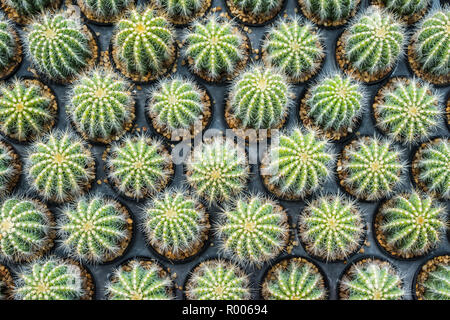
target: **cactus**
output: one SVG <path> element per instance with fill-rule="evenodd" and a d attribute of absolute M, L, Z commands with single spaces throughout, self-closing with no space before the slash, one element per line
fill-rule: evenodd
<path fill-rule="evenodd" d="M 15 197 L 8 197 L 2 203 L 0 209 L 0 257 L 18 262 L 28 261 L 42 255 L 53 246 L 53 219 L 49 211 L 46 206 L 38 201 L 27 198 Z"/>
<path fill-rule="evenodd" d="M 0 196 L 4 196 L 10 192 L 14 188 L 18 181 L 21 170 L 21 165 L 17 153 L 9 145 L 4 142 L 0 140 Z"/>
<path fill-rule="evenodd" d="M 317 73 L 325 55 L 321 40 L 320 32 L 310 24 L 304 21 L 297 15 L 288 19 L 281 19 L 268 32 L 267 37 L 263 46 L 264 56 L 271 65 L 280 69 L 287 74 L 290 79 L 294 82 L 304 82 Z"/>
<path fill-rule="evenodd" d="M 249 175 L 249 169 L 245 152 L 230 140 L 217 137 L 198 145 L 194 150 L 192 159 L 187 164 L 187 180 L 199 196 L 206 199 L 210 204 L 224 202 L 243 191 Z"/>
<path fill-rule="evenodd" d="M 0 130 L 10 137 L 19 141 L 28 141 L 46 133 L 51 129 L 55 122 L 57 108 L 55 96 L 43 84 L 36 80 L 28 80 L 16 79 L 10 84 L 4 85 L 0 87 Z"/>
<path fill-rule="evenodd" d="M 300 217 L 300 235 L 307 251 L 316 256 L 329 261 L 343 260 L 359 248 L 364 238 L 365 227 L 363 218 L 358 208 L 354 202 L 340 195 L 326 196 L 320 197 L 307 205 Z"/>
<path fill-rule="evenodd" d="M 360 0 L 342 0 L 332 1 L 310 0 L 299 0 L 302 11 L 308 18 L 312 20 L 316 23 L 321 25 L 330 26 L 338 26 L 344 24 L 356 11 L 359 4 Z"/>
<path fill-rule="evenodd" d="M 351 194 L 360 199 L 371 201 L 375 201 L 388 195 L 401 183 L 403 169 L 405 165 L 401 159 L 401 152 L 388 140 L 384 140 L 374 137 L 364 137 L 352 142 L 344 148 L 340 162 L 338 165 L 338 174 L 341 181 L 341 185 Z"/>
<path fill-rule="evenodd" d="M 426 139 L 430 134 L 432 130 L 438 126 L 442 113 L 439 106 L 439 98 L 426 83 L 422 83 L 414 79 L 392 79 L 377 96 L 374 106 L 375 118 L 379 127 L 395 140 L 411 144 Z"/>
<path fill-rule="evenodd" d="M 172 290 L 171 288 L 173 284 L 170 278 L 163 269 L 153 262 L 149 261 L 132 260 L 125 265 L 116 269 L 112 277 L 111 281 L 108 282 L 106 289 L 108 299 L 113 300 L 166 300 L 173 299 Z"/>
<path fill-rule="evenodd" d="M 77 0 L 78 4 L 85 10 L 88 15 L 93 16 L 95 20 L 101 19 L 102 20 L 109 20 L 113 17 L 117 17 L 129 6 L 133 3 L 133 0 Z"/>
<path fill-rule="evenodd" d="M 5 18 L 3 14 L 0 14 L 0 72 L 3 73 L 8 72 L 9 67 L 14 63 L 14 56 L 17 54 L 21 54 L 18 49 L 20 45 L 17 40 L 16 41 L 17 36 L 10 21 Z"/>
<path fill-rule="evenodd" d="M 216 260 L 209 260 L 202 263 L 193 270 L 187 282 L 185 292 L 188 300 L 249 300 L 251 295 L 249 285 L 249 278 L 239 267 L 227 261 L 215 259 Z"/>
<path fill-rule="evenodd" d="M 48 8 L 52 8 L 56 7 L 59 3 L 59 1 L 51 0 L 7 0 L 4 2 L 6 6 L 13 9 L 21 16 L 31 16 L 38 13 L 42 12 Z"/>
<path fill-rule="evenodd" d="M 341 281 L 341 299 L 343 292 L 345 292 L 344 297 L 348 300 L 397 300 L 402 299 L 404 292 L 402 285 L 402 281 L 396 270 L 388 262 L 372 259 L 367 259 L 361 261 L 358 263 L 351 266 Z"/>
<path fill-rule="evenodd" d="M 232 0 L 233 4 L 242 10 L 256 16 L 263 14 L 268 14 L 272 11 L 282 6 L 283 0 Z"/>
<path fill-rule="evenodd" d="M 64 247 L 66 251 L 74 255 L 74 257 L 91 262 L 103 262 L 110 261 L 121 255 L 128 245 L 131 238 L 132 221 L 127 210 L 117 202 L 113 200 L 108 200 L 99 196 L 94 196 L 89 198 L 82 198 L 77 200 L 76 204 L 68 207 L 62 211 L 62 215 L 58 222 L 58 231 Z"/>
<path fill-rule="evenodd" d="M 156 198 L 144 209 L 145 230 L 148 239 L 153 248 L 160 253 L 172 259 L 179 260 L 193 255 L 199 251 L 203 245 L 205 239 L 210 226 L 209 225 L 208 215 L 198 200 L 184 193 L 180 190 L 170 190 Z"/>
<path fill-rule="evenodd" d="M 295 128 L 280 135 L 278 145 L 273 145 L 269 150 L 267 155 L 267 167 L 263 167 L 264 182 L 270 191 L 283 198 L 296 199 L 301 198 L 313 192 L 319 188 L 331 174 L 331 167 L 334 161 L 334 156 L 331 152 L 331 144 L 326 140 L 318 137 L 317 133 L 311 130 L 303 131 L 299 128 Z"/>
<path fill-rule="evenodd" d="M 431 197 L 425 194 L 420 194 L 416 192 L 406 194 L 401 194 L 397 195 L 386 203 L 381 209 L 379 223 L 375 224 L 378 230 L 382 235 L 387 244 L 393 252 L 407 258 L 424 254 L 438 245 L 446 229 L 445 208 Z"/>
<path fill-rule="evenodd" d="M 209 8 L 210 4 L 210 0 L 154 0 L 157 6 L 161 7 L 170 19 L 175 23 L 179 24 L 183 24 L 192 20 L 201 15 Z"/>
<path fill-rule="evenodd" d="M 291 89 L 282 73 L 270 67 L 266 68 L 262 65 L 257 64 L 252 66 L 248 70 L 235 80 L 230 92 L 230 97 L 229 102 L 231 109 L 232 117 L 236 119 L 244 128 L 263 129 L 275 128 L 281 125 L 285 120 L 291 100 Z"/>
<path fill-rule="evenodd" d="M 70 17 L 65 13 L 59 13 L 53 14 L 47 13 L 39 17 L 36 21 L 32 23 L 25 37 L 29 56 L 38 71 L 55 81 L 64 82 L 79 75 L 90 63 L 95 58 L 95 54 L 92 43 L 92 36 L 78 18 Z"/>
<path fill-rule="evenodd" d="M 221 19 L 216 15 L 210 15 L 206 20 L 197 21 L 193 24 L 192 29 L 185 35 L 185 42 L 184 53 L 194 72 L 202 76 L 209 81 L 218 81 L 224 76 L 232 77 L 242 67 L 247 53 L 244 49 L 244 44 L 246 40 L 244 36 L 231 21 Z"/>
<path fill-rule="evenodd" d="M 123 194 L 131 198 L 141 199 L 164 188 L 173 172 L 171 158 L 163 146 L 160 141 L 155 140 L 143 134 L 134 136 L 127 136 L 117 143 L 113 144 L 106 162 L 108 169 L 109 178 L 113 185 Z"/>
<path fill-rule="evenodd" d="M 174 29 L 164 16 L 159 15 L 152 7 L 137 7 L 139 8 L 129 10 L 126 14 L 116 25 L 114 39 L 114 50 L 117 50 L 118 62 L 126 69 L 126 73 L 133 75 L 137 75 L 141 80 L 149 76 L 155 77 L 163 73 L 163 68 L 171 64 L 175 55 L 174 38 Z"/>
<path fill-rule="evenodd" d="M 310 262 L 300 258 L 291 258 L 282 261 L 271 268 L 263 283 L 262 288 L 263 297 L 267 300 L 322 300 L 326 299 L 327 295 L 324 283 L 324 278 L 316 266 Z"/>
<path fill-rule="evenodd" d="M 423 15 L 423 12 L 426 10 L 430 3 L 430 0 L 380 0 L 386 8 L 398 15 L 404 18 L 410 18 L 415 15 Z M 414 20 L 409 23 L 414 22 L 415 18 Z"/>
<path fill-rule="evenodd" d="M 134 101 L 131 84 L 110 70 L 105 68 L 99 68 L 91 71 L 80 78 L 73 84 L 70 95 L 70 103 L 67 108 L 67 111 L 71 120 L 75 125 L 78 131 L 86 138 L 90 140 L 102 142 L 109 142 L 121 135 L 130 128 L 134 117 Z"/>
<path fill-rule="evenodd" d="M 450 264 L 438 263 L 433 271 L 429 272 L 426 281 L 422 285 L 425 289 L 423 296 L 423 299 L 428 300 L 450 300 Z"/>
<path fill-rule="evenodd" d="M 91 182 L 95 176 L 95 162 L 93 157 L 87 146 L 83 141 L 67 131 L 55 130 L 32 144 L 28 150 L 28 157 L 26 165 L 26 172 L 29 183 L 32 189 L 37 192 L 46 200 L 50 200 L 56 202 L 64 202 L 74 198 L 85 192 L 90 186 Z"/>

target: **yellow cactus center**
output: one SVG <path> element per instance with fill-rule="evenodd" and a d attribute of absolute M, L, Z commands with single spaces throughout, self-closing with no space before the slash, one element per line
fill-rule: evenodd
<path fill-rule="evenodd" d="M 381 291 L 380 290 L 376 290 L 373 294 L 374 301 L 375 300 L 381 300 L 383 295 Z"/>
<path fill-rule="evenodd" d="M 85 223 L 83 227 L 83 231 L 88 232 L 92 231 L 94 228 L 94 224 L 90 221 L 89 221 Z"/>
<path fill-rule="evenodd" d="M 346 98 L 347 94 L 347 88 L 343 87 L 342 87 L 337 91 L 337 95 L 341 98 L 343 99 Z"/>
<path fill-rule="evenodd" d="M 332 218 L 327 222 L 329 223 L 329 227 L 333 230 L 336 229 L 337 225 L 337 221 L 333 218 Z"/>
<path fill-rule="evenodd" d="M 425 218 L 422 216 L 417 217 L 417 220 L 416 220 L 419 225 L 423 225 L 425 222 Z"/>
<path fill-rule="evenodd" d="M 293 42 L 291 46 L 292 51 L 299 51 L 300 47 L 300 44 L 297 42 Z"/>
<path fill-rule="evenodd" d="M 0 224 L 0 229 L 1 233 L 10 233 L 13 228 L 13 222 L 9 219 L 4 219 Z"/>
<path fill-rule="evenodd" d="M 137 27 L 135 28 L 138 33 L 144 33 L 146 30 L 145 25 L 143 23 L 139 23 L 135 26 Z"/>
<path fill-rule="evenodd" d="M 419 111 L 419 109 L 415 106 L 413 106 L 409 108 L 408 112 L 410 116 L 414 117 L 418 115 Z"/>
<path fill-rule="evenodd" d="M 267 88 L 268 84 L 266 79 L 265 78 L 261 78 L 258 82 L 258 88 L 262 91 L 263 91 Z"/>
<path fill-rule="evenodd" d="M 251 221 L 247 221 L 244 225 L 244 230 L 248 232 L 252 232 L 255 231 L 256 227 L 256 226 L 255 222 Z"/>
<path fill-rule="evenodd" d="M 214 290 L 214 291 L 216 295 L 217 296 L 221 297 L 222 296 L 224 292 L 224 288 L 221 286 L 217 286 Z"/>
<path fill-rule="evenodd" d="M 309 157 L 307 153 L 301 153 L 299 156 L 299 158 L 300 162 L 304 164 L 308 162 L 309 161 Z"/>
<path fill-rule="evenodd" d="M 168 97 L 168 103 L 171 105 L 176 105 L 178 102 L 177 97 L 173 95 L 172 95 Z"/>
<path fill-rule="evenodd" d="M 138 170 L 143 168 L 144 164 L 141 160 L 137 160 L 139 161 L 136 161 L 134 165 L 135 169 L 136 169 Z"/>
<path fill-rule="evenodd" d="M 386 37 L 387 31 L 384 27 L 380 27 L 375 30 L 375 36 L 378 38 L 382 38 Z"/>
<path fill-rule="evenodd" d="M 219 40 L 216 36 L 213 36 L 210 41 L 211 45 L 216 46 L 218 44 Z"/>
<path fill-rule="evenodd" d="M 143 300 L 143 298 L 141 294 L 137 292 L 134 292 L 131 296 L 131 300 Z"/>
<path fill-rule="evenodd" d="M 216 169 L 212 171 L 210 175 L 211 179 L 215 180 L 219 180 L 220 179 L 222 175 L 220 171 L 221 170 Z"/>
<path fill-rule="evenodd" d="M 51 39 L 55 38 L 57 35 L 57 33 L 52 29 L 48 28 L 45 32 L 44 35 L 45 33 L 46 38 Z"/>
<path fill-rule="evenodd" d="M 39 283 L 36 287 L 36 292 L 39 294 L 44 294 L 48 292 L 49 290 L 49 289 L 46 283 Z"/>
<path fill-rule="evenodd" d="M 375 161 L 371 164 L 371 168 L 372 172 L 376 172 L 380 170 L 382 166 L 382 165 L 379 161 Z"/>
<path fill-rule="evenodd" d="M 106 94 L 106 90 L 103 88 L 98 88 L 95 92 L 95 94 L 94 92 L 95 97 L 99 98 L 103 98 Z"/>
<path fill-rule="evenodd" d="M 21 103 L 19 103 L 16 105 L 16 109 L 18 112 L 22 112 L 23 111 L 25 107 L 23 103 L 19 102 Z"/>
<path fill-rule="evenodd" d="M 176 210 L 172 209 L 170 209 L 166 211 L 166 216 L 169 218 L 173 218 L 177 216 L 177 214 Z"/>
<path fill-rule="evenodd" d="M 55 156 L 55 162 L 58 164 L 62 164 L 65 160 L 65 159 L 64 155 L 60 153 L 56 153 Z"/>

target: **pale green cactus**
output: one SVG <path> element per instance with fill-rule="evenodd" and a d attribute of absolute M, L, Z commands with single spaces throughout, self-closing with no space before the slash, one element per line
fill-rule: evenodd
<path fill-rule="evenodd" d="M 4 196 L 10 192 L 14 188 L 18 181 L 21 170 L 21 165 L 19 157 L 12 147 L 4 142 L 0 140 L 0 196 Z"/>
<path fill-rule="evenodd" d="M 91 14 L 96 18 L 106 19 L 110 19 L 112 17 L 117 17 L 133 3 L 133 0 L 77 0 L 77 2 Z"/>
<path fill-rule="evenodd" d="M 10 21 L 5 18 L 3 14 L 0 14 L 0 72 L 7 72 L 9 67 L 14 63 L 14 56 L 19 53 L 18 50 L 19 45 L 16 39 L 16 35 L 12 25 Z"/>
<path fill-rule="evenodd" d="M 438 263 L 433 271 L 429 272 L 426 280 L 421 285 L 425 288 L 423 296 L 423 299 L 428 300 L 450 300 L 450 265 L 443 263 Z"/>
<path fill-rule="evenodd" d="M 303 12 L 308 18 L 321 25 L 330 26 L 335 26 L 344 24 L 354 13 L 356 10 L 360 1 L 358 0 L 336 0 L 332 1 L 312 0 L 298 0 Z"/>
<path fill-rule="evenodd" d="M 54 8 L 55 4 L 59 4 L 59 0 L 7 0 L 3 2 L 7 5 L 6 6 L 13 9 L 20 15 L 31 16 L 44 11 L 49 8 Z"/>
<path fill-rule="evenodd" d="M 396 14 L 406 18 L 410 16 L 417 15 L 421 14 L 430 4 L 430 0 L 381 0 L 381 1 L 385 7 Z"/>
<path fill-rule="evenodd" d="M 175 22 L 178 22 L 178 24 L 182 24 L 190 21 L 197 17 L 198 15 L 206 10 L 208 6 L 208 0 L 154 0 L 157 6 L 161 7 L 170 19 Z"/>
<path fill-rule="evenodd" d="M 280 0 L 232 0 L 232 3 L 243 11 L 248 12 L 254 15 L 267 14 L 274 10 L 278 8 L 282 5 L 282 1 Z"/>

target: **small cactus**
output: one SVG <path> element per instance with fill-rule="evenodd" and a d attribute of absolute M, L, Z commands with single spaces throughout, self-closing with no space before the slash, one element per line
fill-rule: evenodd
<path fill-rule="evenodd" d="M 281 261 L 270 269 L 262 285 L 262 291 L 264 299 L 269 300 L 324 300 L 328 297 L 324 283 L 324 278 L 317 267 L 310 262 L 302 258 L 291 258 Z"/>
<path fill-rule="evenodd" d="M 48 209 L 43 203 L 33 199 L 17 197 L 8 197 L 2 203 L 0 209 L 0 257 L 17 262 L 29 261 L 46 253 L 53 245 L 53 218 Z"/>
<path fill-rule="evenodd" d="M 303 13 L 308 18 L 314 22 L 320 25 L 331 26 L 339 26 L 345 23 L 350 17 L 354 15 L 361 0 L 340 0 L 332 1 L 310 0 L 298 0 Z"/>
<path fill-rule="evenodd" d="M 19 141 L 29 141 L 46 133 L 52 128 L 55 122 L 57 107 L 56 99 L 50 89 L 37 80 L 29 80 L 15 79 L 12 83 L 4 85 L 0 87 L 0 130 L 10 137 Z"/>
<path fill-rule="evenodd" d="M 21 165 L 19 157 L 12 147 L 4 142 L 0 140 L 0 196 L 4 196 L 12 191 L 18 182 L 21 171 Z"/>
<path fill-rule="evenodd" d="M 430 3 L 430 0 L 379 0 L 386 8 L 401 17 L 409 23 L 413 23 L 420 19 L 423 15 Z"/>
<path fill-rule="evenodd" d="M 442 113 L 439 103 L 439 98 L 426 83 L 422 83 L 414 79 L 410 79 L 394 78 L 381 90 L 375 99 L 374 109 L 375 117 L 378 126 L 385 132 L 395 140 L 411 144 L 425 139 L 429 136 L 433 129 L 438 126 Z"/>
<path fill-rule="evenodd" d="M 450 300 L 450 269 L 449 256 L 443 256 L 436 257 L 428 261 L 419 274 L 418 279 L 419 279 L 416 288 L 422 288 L 423 290 L 420 295 L 419 299 L 428 300 Z M 426 265 L 430 265 L 428 269 L 424 269 Z M 421 278 L 425 275 L 424 279 Z"/>
<path fill-rule="evenodd" d="M 323 47 L 321 43 L 321 37 L 319 31 L 311 24 L 302 20 L 298 15 L 293 17 L 279 20 L 268 32 L 263 48 L 263 56 L 267 61 L 271 65 L 278 68 L 287 74 L 291 81 L 296 82 L 303 82 L 307 80 L 317 73 L 321 65 L 325 55 Z"/>
<path fill-rule="evenodd" d="M 334 196 L 324 196 L 317 199 L 306 206 L 300 217 L 300 231 L 299 233 L 305 246 L 306 251 L 313 255 L 325 260 L 330 261 L 343 260 L 359 248 L 364 238 L 365 232 L 365 226 L 363 218 L 360 211 L 354 202 L 339 195 Z"/>
<path fill-rule="evenodd" d="M 370 201 L 374 201 L 382 198 L 390 194 L 400 183 L 402 179 L 402 173 L 405 165 L 401 159 L 401 153 L 389 140 L 385 140 L 369 137 L 363 137 L 354 141 L 345 147 L 338 165 L 338 174 L 341 181 L 341 185 L 351 194 L 360 199 Z"/>
<path fill-rule="evenodd" d="M 298 199 L 310 194 L 319 188 L 331 174 L 331 167 L 334 161 L 334 156 L 331 152 L 331 144 L 326 140 L 318 137 L 317 133 L 311 130 L 303 131 L 299 128 L 295 128 L 290 131 L 281 134 L 277 145 L 270 148 L 263 162 L 262 173 L 265 184 L 271 192 L 282 198 L 291 199 Z"/>
<path fill-rule="evenodd" d="M 106 23 L 114 21 L 117 17 L 133 3 L 133 0 L 77 0 L 78 4 L 88 18 L 95 21 Z"/>
<path fill-rule="evenodd" d="M 251 196 L 248 198 L 239 198 L 234 205 L 220 213 L 221 218 L 216 227 L 217 232 L 221 241 L 221 246 L 224 251 L 242 264 L 261 264 L 274 258 L 284 249 L 289 237 L 289 227 L 287 223 L 287 217 L 285 212 L 281 206 L 275 202 L 260 196 Z"/>
<path fill-rule="evenodd" d="M 87 146 L 83 141 L 67 131 L 55 130 L 32 144 L 28 150 L 28 157 L 26 165 L 26 172 L 29 183 L 32 189 L 45 199 L 60 203 L 70 200 L 84 193 L 90 186 L 91 182 L 95 176 L 95 161 Z"/>
<path fill-rule="evenodd" d="M 189 32 L 185 35 L 185 41 L 184 54 L 194 72 L 209 81 L 218 81 L 225 77 L 230 78 L 234 76 L 244 65 L 247 58 L 247 53 L 244 46 L 247 40 L 242 33 L 233 22 L 221 18 L 214 14 L 203 20 L 196 21 Z"/>
<path fill-rule="evenodd" d="M 60 4 L 60 0 L 6 0 L 1 2 L 7 6 L 5 7 L 15 10 L 19 16 L 27 16 L 29 17 L 36 14 L 44 11 L 49 8 L 54 8 Z"/>
<path fill-rule="evenodd" d="M 94 196 L 89 198 L 82 198 L 78 200 L 75 205 L 69 206 L 62 211 L 62 215 L 58 222 L 58 231 L 63 244 L 64 249 L 75 257 L 84 260 L 91 262 L 105 262 L 110 261 L 121 255 L 127 247 L 131 239 L 132 221 L 127 210 L 122 205 L 115 201 L 106 199 L 99 196 Z"/>
<path fill-rule="evenodd" d="M 0 75 L 3 77 L 12 72 L 19 60 L 18 56 L 22 57 L 21 56 L 22 52 L 21 45 L 18 41 L 18 37 L 16 32 L 13 27 L 10 21 L 5 18 L 3 14 L 0 14 Z"/>
<path fill-rule="evenodd" d="M 160 267 L 156 263 L 149 261 L 132 260 L 125 265 L 120 267 L 115 270 L 111 279 L 107 284 L 106 290 L 107 292 L 107 298 L 110 300 L 169 300 L 174 298 L 171 287 L 173 286 L 172 282 L 168 274 Z"/>
<path fill-rule="evenodd" d="M 52 80 L 60 82 L 65 82 L 79 75 L 96 57 L 96 48 L 92 45 L 93 38 L 86 26 L 84 26 L 78 18 L 70 17 L 64 13 L 60 13 L 52 14 L 48 13 L 42 15 L 30 25 L 25 37 L 29 56 L 37 70 Z"/>
<path fill-rule="evenodd" d="M 245 150 L 241 150 L 237 145 L 227 139 L 216 137 L 197 146 L 194 150 L 192 158 L 187 164 L 187 180 L 199 196 L 207 200 L 209 204 L 227 201 L 232 197 L 239 194 L 244 190 L 249 174 L 249 170 Z"/>
<path fill-rule="evenodd" d="M 86 138 L 93 141 L 107 143 L 124 134 L 129 129 L 134 118 L 134 101 L 131 84 L 110 70 L 103 68 L 99 68 L 91 71 L 80 78 L 73 84 L 70 95 L 70 103 L 67 107 L 67 111 L 72 122 L 80 133 Z"/>
<path fill-rule="evenodd" d="M 243 11 L 247 13 L 251 14 L 255 16 L 264 15 L 268 15 L 271 11 L 276 10 L 282 6 L 283 0 L 232 0 L 232 3 Z"/>
<path fill-rule="evenodd" d="M 249 278 L 239 267 L 230 262 L 216 259 L 214 260 L 209 260 L 202 263 L 193 270 L 186 284 L 186 295 L 188 300 L 249 300 L 251 295 L 249 284 Z"/>
<path fill-rule="evenodd" d="M 143 134 L 134 136 L 126 136 L 119 142 L 112 145 L 106 162 L 109 178 L 112 184 L 123 194 L 130 198 L 141 199 L 163 189 L 167 184 L 173 172 L 171 159 L 169 154 L 160 142 Z"/>
<path fill-rule="evenodd" d="M 341 280 L 340 287 L 340 291 L 341 299 L 348 300 L 400 300 L 405 293 L 403 288 L 402 281 L 398 273 L 390 263 L 384 261 L 373 259 L 365 259 L 353 264 Z"/>
<path fill-rule="evenodd" d="M 198 17 L 204 14 L 209 8 L 211 4 L 211 0 L 155 0 L 156 5 L 161 8 L 167 15 L 170 20 L 174 23 L 180 25 L 188 23 Z"/>
<path fill-rule="evenodd" d="M 425 194 L 413 193 L 397 195 L 382 206 L 375 223 L 378 240 L 387 250 L 395 255 L 399 255 L 404 258 L 408 258 L 425 254 L 438 245 L 446 229 L 445 208 L 431 197 Z"/>

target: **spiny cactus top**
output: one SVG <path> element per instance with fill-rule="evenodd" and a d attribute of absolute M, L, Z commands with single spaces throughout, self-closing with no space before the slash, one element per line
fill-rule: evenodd
<path fill-rule="evenodd" d="M 12 83 L 6 84 L 0 87 L 0 130 L 10 137 L 19 141 L 29 141 L 48 132 L 54 126 L 57 110 L 57 105 L 55 97 L 48 87 L 37 80 L 21 79 L 15 79 Z"/>
<path fill-rule="evenodd" d="M 54 234 L 52 230 L 53 226 L 53 218 L 47 207 L 39 201 L 27 198 L 15 197 L 5 198 L 0 207 L 0 257 L 20 262 L 28 261 L 42 255 L 53 246 L 53 242 Z"/>
<path fill-rule="evenodd" d="M 159 266 L 155 263 L 151 261 L 132 260 L 126 264 L 116 269 L 111 279 L 107 284 L 106 290 L 107 292 L 107 298 L 111 300 L 169 300 L 174 298 L 172 292 L 172 282 L 168 274 Z"/>
<path fill-rule="evenodd" d="M 444 255 L 442 256 L 438 256 L 427 261 L 419 271 L 417 278 L 417 282 L 415 287 L 416 291 L 416 295 L 419 300 L 450 300 L 450 255 Z"/>
<path fill-rule="evenodd" d="M 64 248 L 76 258 L 93 262 L 103 262 L 110 261 L 121 255 L 127 247 L 131 239 L 132 225 L 132 221 L 128 212 L 120 203 L 98 196 L 94 196 L 89 198 L 82 198 L 77 200 L 76 204 L 69 206 L 62 211 L 62 215 L 58 222 L 58 229 Z"/>
<path fill-rule="evenodd" d="M 307 251 L 313 255 L 328 261 L 343 260 L 349 255 L 355 252 L 360 246 L 364 238 L 364 221 L 360 211 L 354 202 L 349 200 L 342 196 L 337 195 L 335 196 L 324 196 L 319 198 L 308 204 L 301 214 L 299 223 L 300 227 L 300 235 Z"/>
<path fill-rule="evenodd" d="M 22 23 L 28 18 L 34 15 L 44 11 L 50 8 L 56 8 L 61 4 L 61 0 L 3 0 L 2 3 L 6 6 L 4 9 L 8 14 L 12 18 L 17 21 Z"/>
<path fill-rule="evenodd" d="M 241 150 L 238 146 L 231 141 L 217 137 L 198 146 L 194 149 L 192 158 L 187 164 L 187 180 L 199 196 L 205 199 L 210 203 L 218 203 L 230 200 L 231 197 L 240 193 L 245 187 L 249 173 L 249 169 L 245 152 L 245 150 Z"/>
<path fill-rule="evenodd" d="M 3 14 L 0 14 L 0 76 L 4 77 L 11 73 L 15 68 L 17 64 L 21 61 L 22 57 L 22 50 L 21 45 L 16 32 L 13 27 L 10 21 L 5 18 Z"/>
<path fill-rule="evenodd" d="M 229 109 L 231 119 L 228 119 L 229 124 L 234 128 L 271 129 L 280 127 L 284 123 L 291 100 L 291 89 L 286 80 L 284 74 L 270 67 L 265 67 L 259 64 L 252 66 L 244 73 L 235 80 L 230 90 L 229 105 Z"/>
<path fill-rule="evenodd" d="M 351 194 L 361 199 L 369 201 L 374 201 L 390 194 L 400 183 L 402 179 L 402 173 L 405 166 L 401 158 L 401 153 L 389 140 L 379 139 L 375 137 L 362 137 L 352 142 L 345 147 L 339 160 L 337 169 L 341 185 Z"/>
<path fill-rule="evenodd" d="M 283 6 L 284 0 L 226 0 L 226 3 L 232 15 L 236 17 L 241 21 L 246 24 L 262 24 L 268 21 L 276 16 Z"/>
<path fill-rule="evenodd" d="M 378 94 L 375 99 L 374 108 L 375 118 L 378 126 L 395 140 L 408 143 L 414 143 L 425 140 L 438 125 L 442 114 L 439 104 L 439 99 L 430 86 L 414 79 L 399 78 L 395 78 L 390 80 Z"/>
<path fill-rule="evenodd" d="M 151 6 L 147 7 L 139 7 L 135 9 L 130 9 L 122 19 L 116 24 L 113 42 L 113 55 L 119 68 L 122 72 L 136 81 L 149 81 L 166 72 L 168 67 L 171 65 L 175 57 L 174 34 L 173 28 L 166 18 L 156 12 Z"/>
<path fill-rule="evenodd" d="M 30 26 L 25 37 L 29 56 L 37 70 L 54 81 L 65 82 L 77 76 L 90 64 L 94 61 L 97 55 L 97 49 L 93 38 L 86 26 L 83 25 L 80 20 L 74 17 L 70 17 L 64 12 L 53 14 L 43 14 L 33 23 Z"/>
<path fill-rule="evenodd" d="M 298 15 L 290 18 L 280 20 L 269 30 L 263 46 L 263 57 L 272 65 L 284 71 L 293 82 L 304 82 L 317 73 L 325 56 L 323 47 L 321 43 L 319 31 L 313 27 L 310 23 L 303 21 Z"/>
<path fill-rule="evenodd" d="M 260 264 L 276 257 L 283 249 L 287 242 L 289 237 L 289 227 L 287 223 L 287 217 L 282 207 L 277 203 L 260 196 L 251 196 L 248 198 L 239 198 L 234 205 L 221 212 L 220 216 L 221 218 L 216 227 L 219 236 L 221 240 L 221 245 L 224 251 L 241 263 L 246 264 Z"/>
<path fill-rule="evenodd" d="M 331 152 L 331 145 L 324 139 L 318 137 L 317 133 L 311 130 L 303 132 L 300 128 L 295 128 L 289 132 L 284 133 L 280 135 L 278 144 L 271 146 L 263 162 L 263 166 L 261 171 L 266 185 L 270 191 L 283 198 L 294 199 L 298 199 L 317 190 L 325 181 L 331 173 L 331 166 L 335 157 Z"/>
<path fill-rule="evenodd" d="M 171 22 L 175 24 L 180 25 L 186 24 L 201 16 L 208 10 L 211 5 L 211 0 L 155 0 L 156 5 L 162 9 L 167 15 Z"/>
<path fill-rule="evenodd" d="M 247 59 L 247 40 L 240 30 L 231 21 L 219 18 L 216 14 L 212 14 L 207 19 L 196 21 L 193 25 L 190 31 L 186 34 L 185 39 L 184 55 L 185 55 L 194 72 L 206 80 L 211 81 L 217 81 L 233 77 L 244 65 Z"/>
<path fill-rule="evenodd" d="M 17 154 L 11 146 L 0 140 L 0 196 L 3 196 L 7 194 L 14 188 L 18 181 L 21 171 L 21 163 Z"/>
<path fill-rule="evenodd" d="M 217 260 L 209 260 L 202 263 L 193 270 L 187 282 L 185 292 L 188 300 L 249 300 L 251 295 L 249 284 L 249 278 L 239 267 L 227 261 L 215 259 Z"/>
<path fill-rule="evenodd" d="M 428 192 L 429 191 L 439 197 L 446 199 L 450 199 L 450 141 L 447 139 L 436 139 L 431 142 L 423 145 L 416 154 L 412 165 L 414 180 L 421 188 Z"/>
<path fill-rule="evenodd" d="M 332 1 L 310 0 L 298 0 L 303 13 L 307 18 L 320 25 L 331 26 L 338 26 L 344 24 L 352 16 L 353 16 L 359 4 L 360 0 L 338 0 Z"/>
<path fill-rule="evenodd" d="M 74 198 L 85 192 L 90 186 L 90 184 L 95 175 L 95 162 L 90 151 L 85 143 L 74 135 L 66 131 L 56 130 L 32 144 L 28 150 L 28 157 L 26 165 L 26 174 L 32 189 L 39 193 L 44 199 L 59 202 L 63 202 Z"/>
<path fill-rule="evenodd" d="M 164 188 L 173 172 L 171 159 L 168 153 L 160 142 L 142 134 L 135 136 L 127 136 L 121 141 L 112 145 L 106 162 L 110 181 L 119 191 L 128 197 L 133 198 L 140 199 Z"/>
<path fill-rule="evenodd" d="M 398 255 L 404 258 L 409 258 L 427 253 L 431 249 L 437 246 L 446 229 L 445 207 L 441 205 L 431 197 L 425 194 L 415 192 L 411 193 L 397 195 L 382 206 L 375 221 L 376 232 L 379 243 L 393 255 Z"/>
<path fill-rule="evenodd" d="M 364 259 L 351 266 L 343 277 L 340 282 L 340 298 L 346 300 L 398 300 L 402 299 L 404 292 L 402 281 L 396 269 L 388 262 L 375 259 Z"/>
<path fill-rule="evenodd" d="M 134 117 L 134 101 L 131 84 L 107 68 L 98 68 L 87 73 L 77 80 L 72 87 L 70 95 L 70 103 L 67 107 L 67 111 L 72 122 L 76 128 L 85 138 L 98 142 L 109 142 L 121 135 L 130 128 Z"/>
<path fill-rule="evenodd" d="M 353 80 L 348 76 L 335 73 L 324 77 L 309 89 L 302 103 L 300 115 L 305 125 L 316 127 L 328 137 L 338 139 L 353 131 L 357 121 L 361 114 L 366 97 L 364 90 L 361 84 Z"/>
<path fill-rule="evenodd" d="M 76 0 L 77 4 L 79 5 L 81 9 L 88 19 L 103 23 L 107 23 L 114 22 L 128 7 L 134 3 L 134 0 Z"/>
<path fill-rule="evenodd" d="M 269 300 L 323 300 L 327 298 L 327 293 L 324 283 L 324 279 L 318 268 L 312 263 L 302 258 L 290 258 L 280 262 L 271 268 L 266 276 L 262 285 L 262 292 L 264 299 Z"/>
<path fill-rule="evenodd" d="M 181 260 L 189 257 L 195 254 L 202 248 L 210 227 L 209 222 L 208 215 L 203 207 L 198 200 L 179 190 L 171 190 L 154 199 L 144 210 L 144 225 L 148 240 L 152 246 L 156 251 L 170 259 Z"/>
<path fill-rule="evenodd" d="M 401 17 L 401 18 L 409 23 L 413 23 L 422 18 L 428 7 L 430 3 L 430 0 L 377 0 L 388 9 Z"/>

